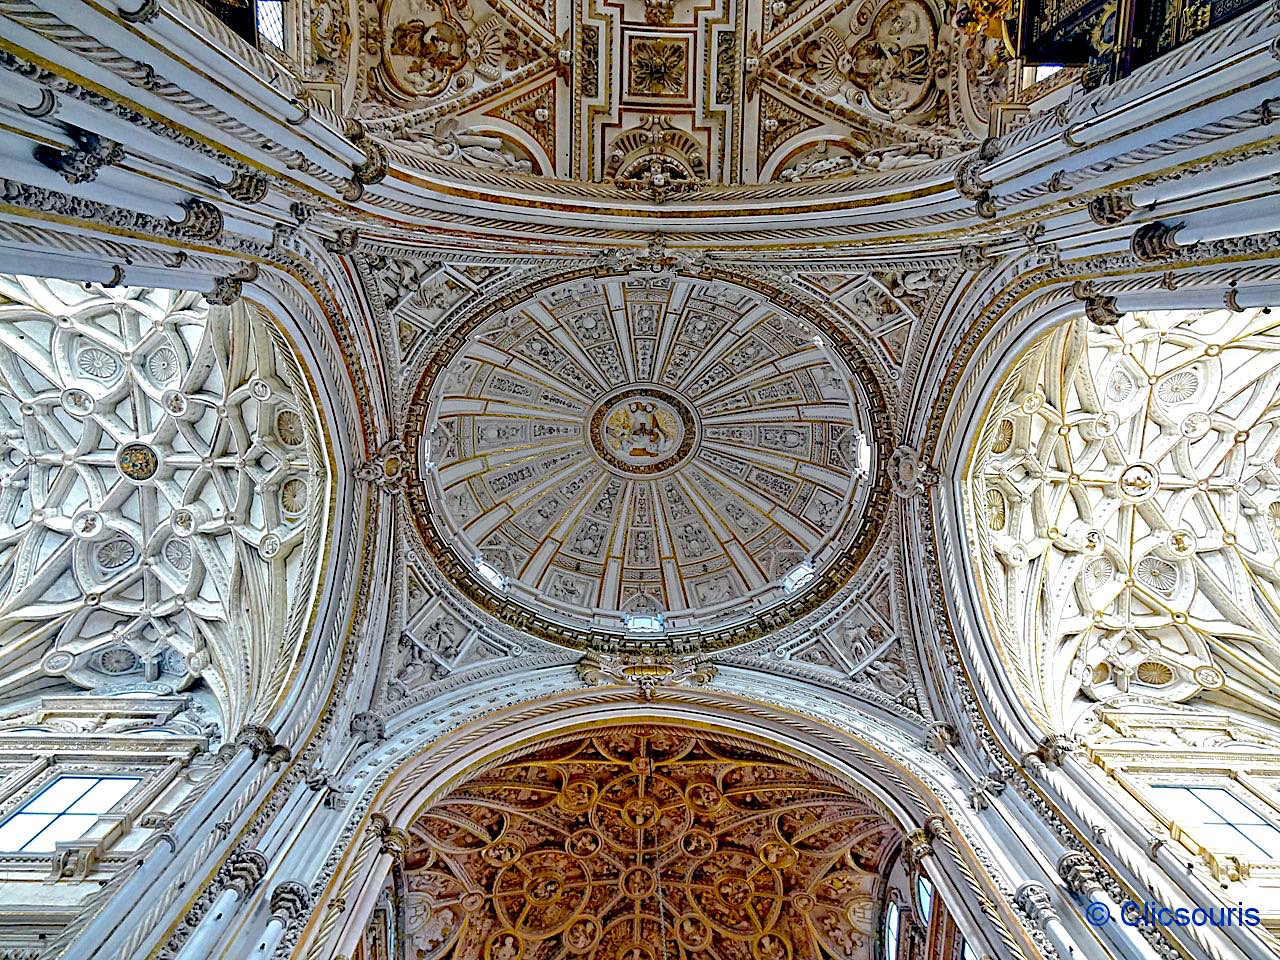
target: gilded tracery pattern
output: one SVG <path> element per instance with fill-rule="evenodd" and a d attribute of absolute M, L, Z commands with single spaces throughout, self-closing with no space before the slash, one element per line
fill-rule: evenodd
<path fill-rule="evenodd" d="M 245 304 L 213 308 L 198 293 L 0 278 L 0 624 L 4 685 L 13 692 L 40 676 L 61 676 L 81 686 L 116 691 L 172 692 L 202 677 L 221 704 L 224 723 L 233 728 L 247 721 L 292 664 L 315 579 L 329 485 L 314 408 L 290 350 L 280 334 Z"/>
<path fill-rule="evenodd" d="M 1022 356 L 996 395 L 976 446 L 968 485 L 969 511 L 979 548 L 978 565 L 992 621 L 1026 696 L 1056 730 L 1070 730 L 1084 700 L 1178 702 L 1202 694 L 1273 715 L 1280 654 L 1280 324 L 1270 310 L 1128 313 L 1113 327 L 1094 327 L 1081 317 L 1043 336 Z"/>
<path fill-rule="evenodd" d="M 581 956 L 625 960 L 785 960 L 869 957 L 884 887 L 883 874 L 902 839 L 875 805 L 828 780 L 745 746 L 668 727 L 617 729 L 551 746 L 482 773 L 424 811 L 411 830 L 414 846 L 405 859 L 409 951 L 423 960 L 557 960 Z"/>

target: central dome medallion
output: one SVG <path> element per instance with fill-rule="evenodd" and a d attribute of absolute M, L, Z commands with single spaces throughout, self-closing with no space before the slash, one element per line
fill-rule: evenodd
<path fill-rule="evenodd" d="M 588 435 L 594 450 L 608 466 L 623 476 L 655 476 L 677 467 L 687 459 L 695 448 L 698 436 L 696 422 L 688 405 L 676 395 L 656 386 L 634 386 L 611 394 L 597 406 L 590 420 Z"/>
<path fill-rule="evenodd" d="M 412 512 L 427 549 L 445 576 L 482 607 L 525 631 L 580 648 L 623 641 L 724 646 L 752 639 L 811 609 L 845 583 L 870 543 L 884 511 L 886 493 L 874 460 L 884 428 L 883 405 L 861 358 L 823 318 L 803 317 L 743 285 L 677 276 L 580 277 L 512 299 L 499 312 L 480 317 L 428 362 L 411 410 L 406 443 Z"/>

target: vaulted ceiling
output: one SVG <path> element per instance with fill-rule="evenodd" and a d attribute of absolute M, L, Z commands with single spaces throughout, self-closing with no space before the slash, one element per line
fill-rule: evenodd
<path fill-rule="evenodd" d="M 404 162 L 447 161 L 475 168 L 611 183 L 648 200 L 686 196 L 703 185 L 793 182 L 921 165 L 968 148 L 986 133 L 989 104 L 1006 93 L 1006 48 L 956 5 L 935 0 L 772 0 L 591 0 L 384 0 L 363 3 L 358 24 L 326 9 L 312 24 L 308 55 L 312 75 L 346 86 L 344 94 L 371 135 L 398 145 Z"/>
<path fill-rule="evenodd" d="M 447 347 L 429 361 L 405 430 L 415 517 L 427 547 L 446 574 L 485 606 L 529 631 L 528 610 L 545 619 L 539 632 L 574 644 L 588 633 L 614 635 L 624 632 L 629 614 L 661 615 L 668 631 L 718 645 L 750 639 L 763 629 L 759 619 L 766 611 L 812 605 L 845 583 L 884 518 L 885 475 L 872 464 L 883 442 L 883 402 L 861 355 L 849 343 L 741 286 L 692 278 L 632 275 L 556 283 L 477 323 L 461 351 Z M 474 583 L 477 557 L 505 578 L 503 602 Z"/>
<path fill-rule="evenodd" d="M 412 846 L 405 860 L 406 932 L 411 954 L 426 960 L 555 960 L 578 956 L 647 960 L 701 956 L 746 960 L 871 956 L 888 871 L 902 847 L 902 835 L 873 802 L 819 775 L 748 745 L 675 727 L 616 727 L 564 740 L 476 775 L 424 810 L 411 829 Z"/>

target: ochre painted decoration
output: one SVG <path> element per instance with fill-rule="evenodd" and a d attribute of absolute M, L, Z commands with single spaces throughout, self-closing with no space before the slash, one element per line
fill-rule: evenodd
<path fill-rule="evenodd" d="M 617 960 L 789 960 L 869 957 L 883 892 L 882 874 L 901 847 L 901 834 L 871 801 L 829 779 L 745 744 L 674 727 L 636 726 L 561 741 L 478 774 L 423 812 L 410 830 L 415 842 L 405 859 L 407 955 L 424 960 L 570 960 L 577 957 Z"/>
<path fill-rule="evenodd" d="M 473 178 L 479 170 L 503 173 L 530 173 L 602 184 L 661 203 L 679 200 L 721 184 L 782 184 L 854 174 L 878 174 L 928 164 L 974 147 L 986 135 L 991 104 L 1010 98 L 1009 51 L 1001 34 L 973 28 L 986 9 L 939 0 L 874 0 L 856 5 L 837 0 L 708 1 L 624 0 L 600 7 L 563 0 L 380 0 L 340 32 L 338 0 L 315 1 L 319 14 L 309 59 L 313 79 L 330 83 L 347 67 L 355 82 L 352 109 L 368 133 L 426 161 L 457 165 L 454 175 Z"/>

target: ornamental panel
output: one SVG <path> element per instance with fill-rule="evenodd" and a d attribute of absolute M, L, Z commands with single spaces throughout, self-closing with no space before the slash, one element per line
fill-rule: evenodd
<path fill-rule="evenodd" d="M 411 827 L 412 845 L 404 860 L 407 953 L 425 960 L 483 957 L 487 960 L 566 960 L 579 956 L 626 960 L 692 960 L 699 957 L 745 960 L 871 957 L 885 884 L 883 877 L 901 846 L 902 836 L 873 802 L 825 777 L 750 746 L 674 727 L 617 728 L 557 743 L 480 773 L 426 809 Z"/>

